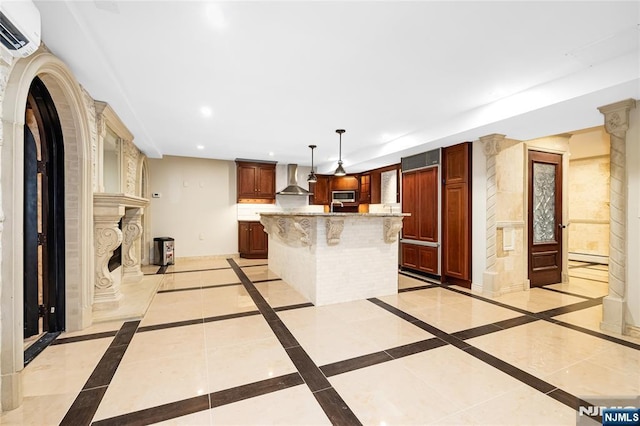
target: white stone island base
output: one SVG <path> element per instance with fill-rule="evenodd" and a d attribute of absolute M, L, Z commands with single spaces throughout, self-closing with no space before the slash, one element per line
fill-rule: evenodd
<path fill-rule="evenodd" d="M 269 236 L 269 246 L 268 265 L 271 270 L 317 306 L 381 296 L 398 293 L 398 234 L 402 227 L 402 219 L 406 214 L 361 213 L 261 213 L 261 222 Z"/>

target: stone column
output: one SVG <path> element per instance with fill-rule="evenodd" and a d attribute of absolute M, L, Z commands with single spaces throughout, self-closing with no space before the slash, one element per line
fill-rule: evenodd
<path fill-rule="evenodd" d="M 604 330 L 612 331 L 622 334 L 625 326 L 624 321 L 627 287 L 626 261 L 627 257 L 626 242 L 626 232 L 627 210 L 626 202 L 628 195 L 626 169 L 626 135 L 629 125 L 629 111 L 635 107 L 635 101 L 631 99 L 600 107 L 598 109 L 604 116 L 605 128 L 610 137 L 610 243 L 609 266 L 609 294 L 603 299 L 603 317 L 600 327 Z"/>
<path fill-rule="evenodd" d="M 140 242 L 142 231 L 142 220 L 143 208 L 126 208 L 122 225 L 123 237 L 122 248 L 123 282 L 137 282 L 141 280 L 143 276 L 141 269 Z"/>
<path fill-rule="evenodd" d="M 483 294 L 491 296 L 496 296 L 500 294 L 499 284 L 497 280 L 498 272 L 496 269 L 496 259 L 497 255 L 496 240 L 496 215 L 497 193 L 496 166 L 496 156 L 500 151 L 506 135 L 498 134 L 491 134 L 480 138 L 486 158 L 486 175 L 487 199 L 486 234 L 487 238 L 486 259 L 486 269 L 483 275 Z"/>
<path fill-rule="evenodd" d="M 99 310 L 117 308 L 122 297 L 120 290 L 120 279 L 115 279 L 108 268 L 108 263 L 114 251 L 123 242 L 123 235 L 119 227 L 119 222 L 124 214 L 124 206 L 114 206 L 112 207 L 100 207 L 94 208 L 94 230 L 95 252 L 95 279 L 94 308 Z"/>

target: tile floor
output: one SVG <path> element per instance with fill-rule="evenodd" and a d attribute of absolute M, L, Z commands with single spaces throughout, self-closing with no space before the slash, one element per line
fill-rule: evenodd
<path fill-rule="evenodd" d="M 606 266 L 572 262 L 570 282 L 489 299 L 457 287 L 444 287 L 403 274 L 399 275 L 399 294 L 380 298 L 316 307 L 267 269 L 265 260 L 217 260 L 182 262 L 166 268 L 147 267 L 144 273 L 161 275 L 162 282 L 146 314 L 140 320 L 99 323 L 81 332 L 64 333 L 24 369 L 24 405 L 0 416 L 0 424 L 69 425 L 163 424 L 170 425 L 314 425 L 318 424 L 411 425 L 495 425 L 576 425 L 578 406 L 597 396 L 636 396 L 640 394 L 640 339 L 600 332 L 601 298 L 607 293 Z M 583 417 L 584 424 L 598 424 Z"/>

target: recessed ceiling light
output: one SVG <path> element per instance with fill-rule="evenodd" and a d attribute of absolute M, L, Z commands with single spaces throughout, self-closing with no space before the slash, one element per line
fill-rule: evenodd
<path fill-rule="evenodd" d="M 224 30 L 227 26 L 227 22 L 224 15 L 222 8 L 217 4 L 210 3 L 206 5 L 206 17 L 208 21 L 213 28 L 217 30 Z"/>
<path fill-rule="evenodd" d="M 274 155 L 274 152 L 270 152 L 267 154 L 271 157 L 275 156 Z"/>
<path fill-rule="evenodd" d="M 204 150 L 205 147 L 202 145 L 197 145 L 197 149 L 200 150 Z"/>
<path fill-rule="evenodd" d="M 202 115 L 205 117 L 208 117 L 212 116 L 213 112 L 211 108 L 207 106 L 203 106 L 200 110 Z"/>

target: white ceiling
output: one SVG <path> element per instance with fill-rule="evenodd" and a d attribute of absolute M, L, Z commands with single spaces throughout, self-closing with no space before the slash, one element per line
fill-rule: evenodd
<path fill-rule="evenodd" d="M 137 145 L 149 156 L 175 155 L 224 159 L 247 158 L 310 165 L 309 144 L 316 144 L 315 160 L 320 172 L 334 169 L 338 154 L 337 128 L 344 128 L 342 157 L 349 173 L 397 162 L 402 156 L 499 132 L 517 139 L 527 139 L 600 125 L 604 120 L 595 107 L 628 98 L 640 98 L 640 2 L 565 2 L 351 1 L 347 2 L 257 1 L 65 1 L 35 0 L 42 17 L 42 39 L 52 52 L 64 60 L 93 97 L 110 104 L 133 133 Z M 211 116 L 202 115 L 202 107 L 210 108 Z"/>

